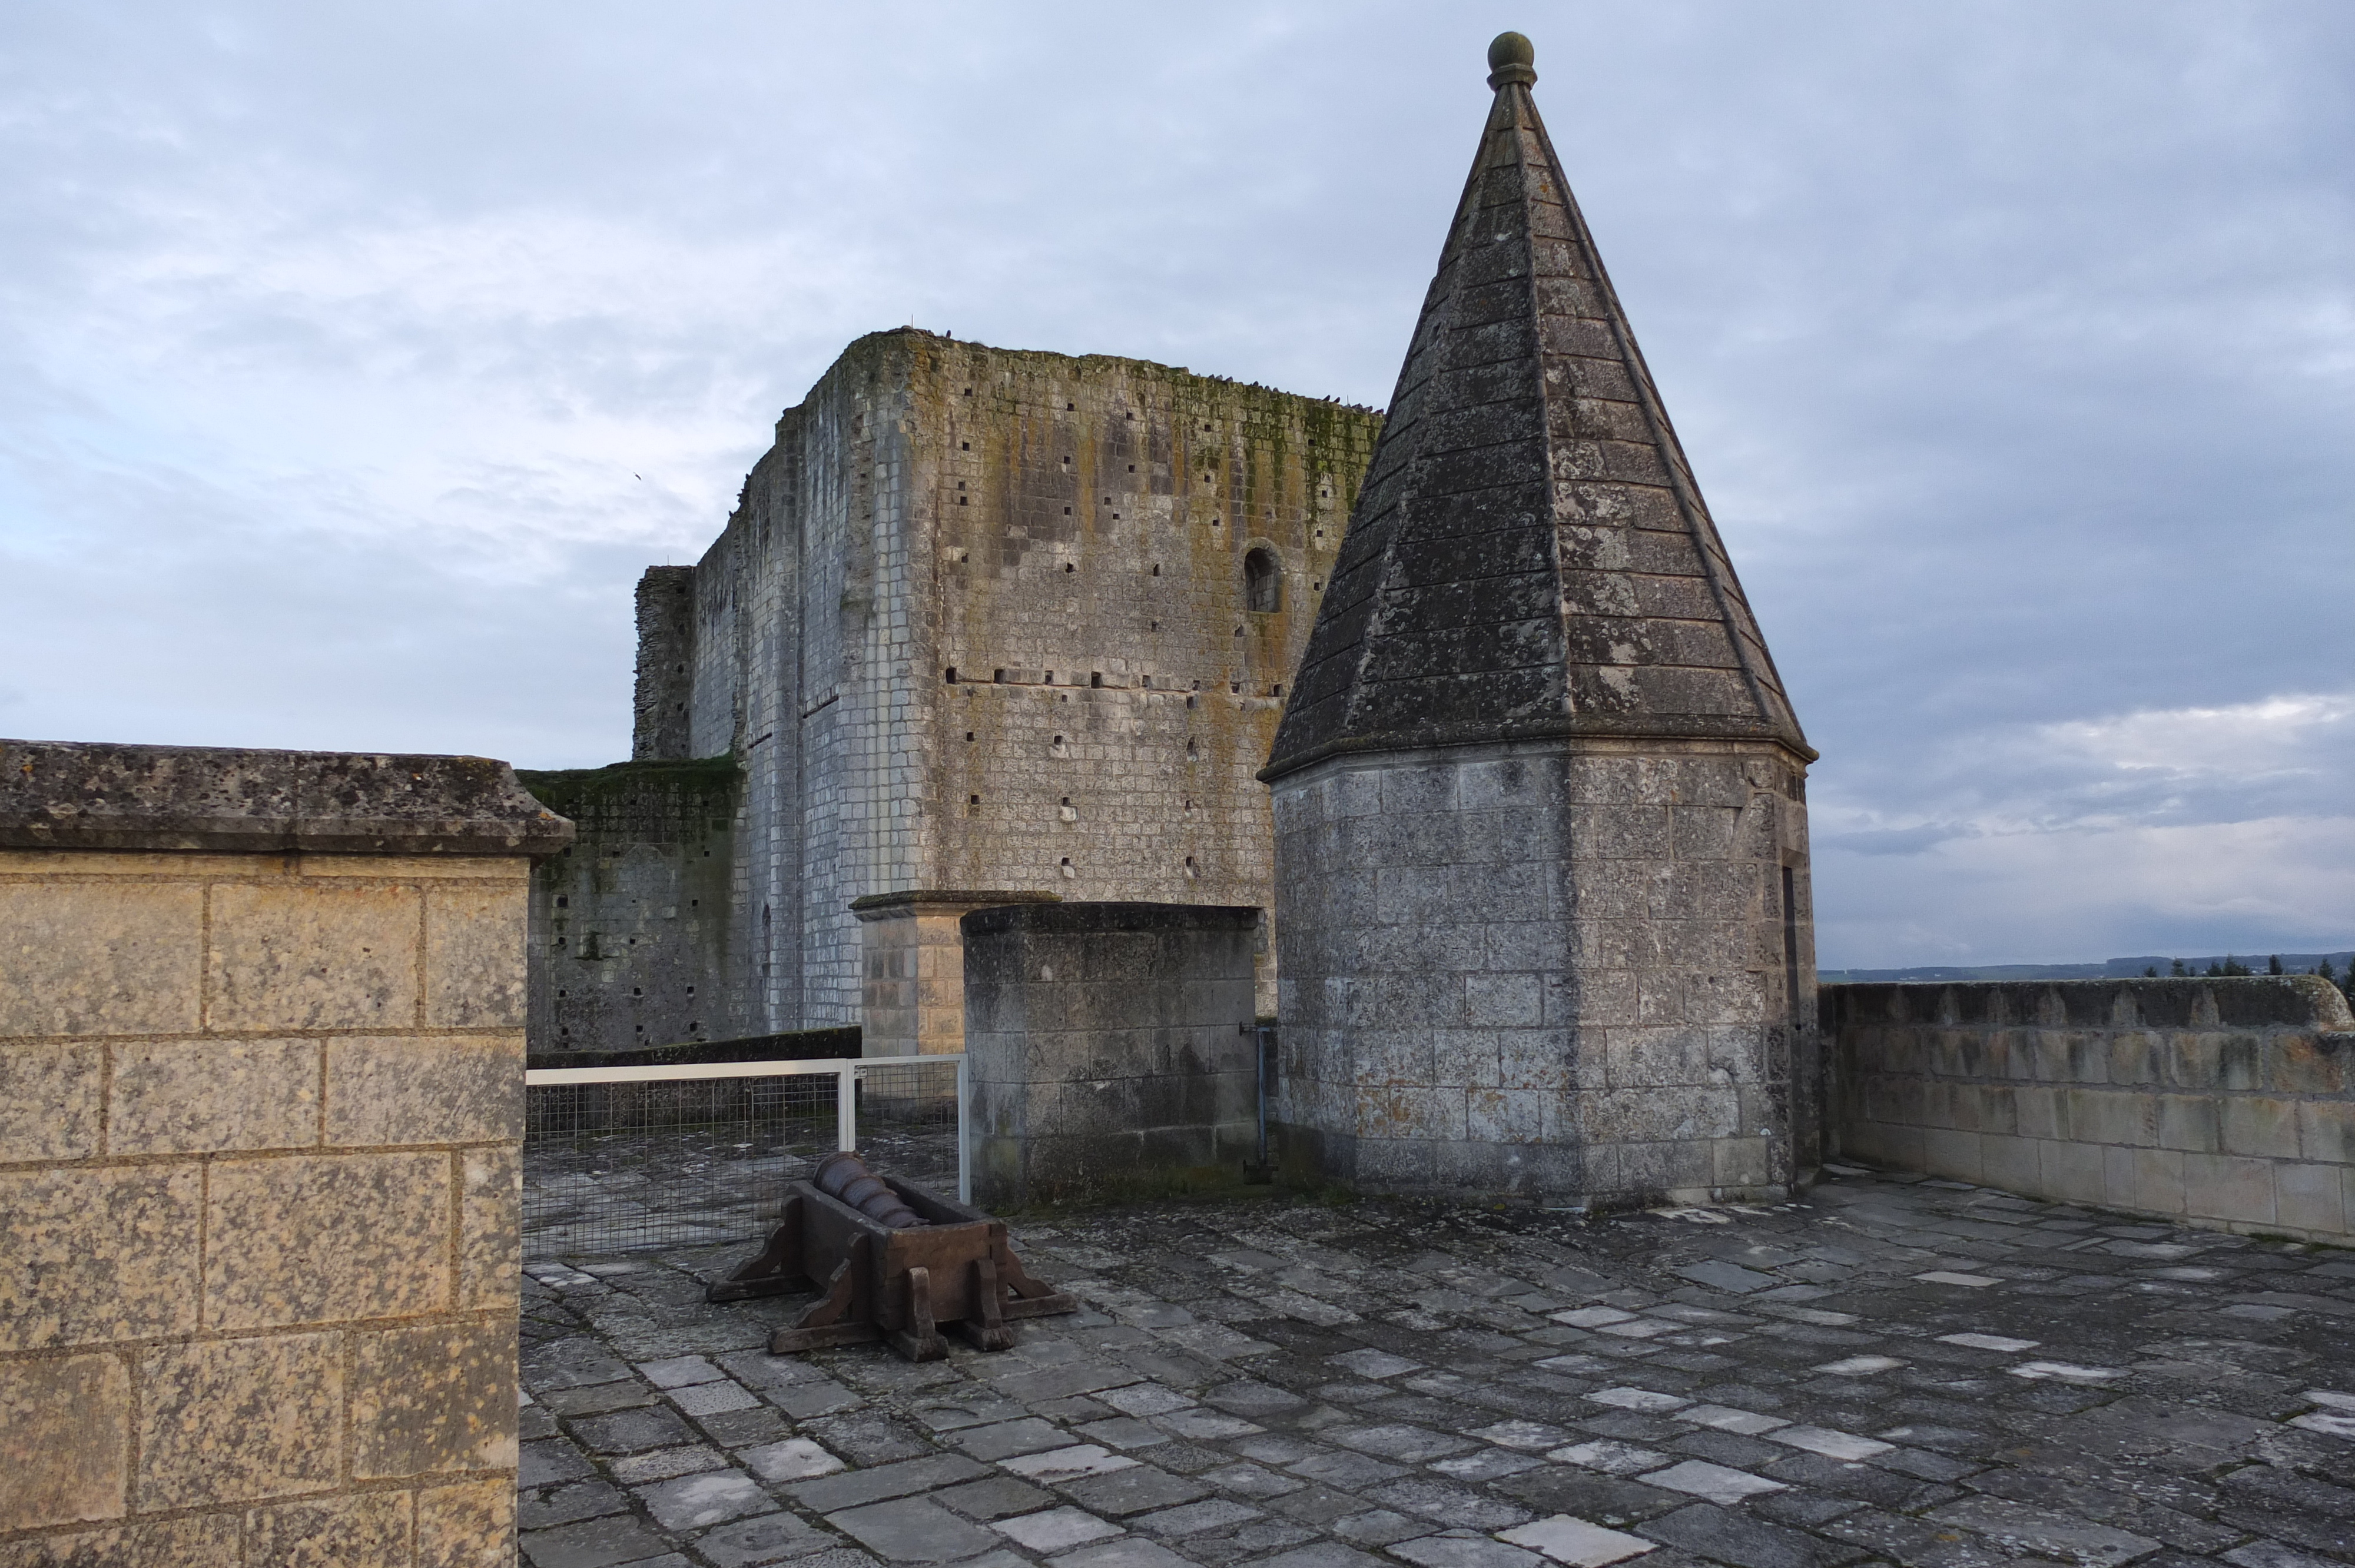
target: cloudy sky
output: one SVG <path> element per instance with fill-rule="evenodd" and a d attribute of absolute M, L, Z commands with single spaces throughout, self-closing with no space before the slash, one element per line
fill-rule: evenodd
<path fill-rule="evenodd" d="M 536 767 L 594 765 L 627 755 L 631 583 L 647 563 L 691 561 L 713 535 L 772 422 L 858 333 L 907 321 L 1007 346 L 1133 355 L 1354 402 L 1384 403 L 1485 111 L 1485 42 L 1508 26 L 1537 41 L 1540 101 L 1812 736 L 1820 950 L 1827 966 L 2078 960 L 2128 953 L 2298 950 L 2355 942 L 2355 10 L 2298 2 L 1780 0 L 1132 5 L 670 4 L 12 4 L 0 37 L 0 733 L 36 737 L 482 752 Z"/>

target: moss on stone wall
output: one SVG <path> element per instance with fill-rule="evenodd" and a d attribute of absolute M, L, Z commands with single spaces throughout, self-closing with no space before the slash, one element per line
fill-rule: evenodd
<path fill-rule="evenodd" d="M 596 815 L 653 792 L 709 794 L 732 791 L 742 779 L 742 770 L 731 754 L 698 759 L 622 762 L 601 768 L 560 770 L 517 770 L 517 778 L 534 797 L 551 810 L 576 821 L 585 815 Z"/>

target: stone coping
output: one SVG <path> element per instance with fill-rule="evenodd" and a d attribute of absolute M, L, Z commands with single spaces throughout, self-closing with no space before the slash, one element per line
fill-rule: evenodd
<path fill-rule="evenodd" d="M 2285 1027 L 2339 1032 L 2355 1028 L 2355 1016 L 2339 988 L 2318 976 L 2139 978 L 2037 981 L 1942 981 L 1824 984 L 1819 991 L 1824 1025 L 1921 1022 L 1960 1027 L 2178 1028 Z"/>
<path fill-rule="evenodd" d="M 1138 902 L 1061 902 L 1054 904 L 1028 904 L 978 909 L 962 917 L 961 927 L 967 937 L 1016 930 L 1041 934 L 1142 933 L 1200 929 L 1222 926 L 1245 927 L 1255 924 L 1263 913 L 1257 906 L 1202 906 Z"/>
<path fill-rule="evenodd" d="M 864 895 L 850 902 L 848 908 L 862 918 L 871 918 L 925 906 L 987 906 L 1061 903 L 1060 895 L 1053 893 L 999 890 L 918 889 Z"/>
<path fill-rule="evenodd" d="M 58 850 L 546 856 L 572 842 L 573 824 L 546 809 L 523 789 L 506 762 L 475 757 L 373 754 L 0 739 L 0 847 Z"/>

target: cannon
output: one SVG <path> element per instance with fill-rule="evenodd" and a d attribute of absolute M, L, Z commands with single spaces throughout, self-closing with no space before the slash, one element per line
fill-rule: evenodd
<path fill-rule="evenodd" d="M 786 1192 L 777 1225 L 762 1252 L 726 1278 L 708 1285 L 706 1299 L 720 1303 L 816 1288 L 821 1296 L 792 1323 L 773 1330 L 769 1351 L 779 1355 L 827 1346 L 882 1341 L 912 1361 L 946 1355 L 943 1323 L 982 1351 L 1006 1350 L 1014 1344 L 1014 1320 L 1077 1310 L 1077 1299 L 1029 1277 L 1013 1253 L 1002 1221 L 912 1183 L 871 1171 L 852 1153 L 832 1154 Z"/>

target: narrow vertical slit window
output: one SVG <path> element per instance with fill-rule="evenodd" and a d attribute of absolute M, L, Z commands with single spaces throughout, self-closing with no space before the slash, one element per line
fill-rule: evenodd
<path fill-rule="evenodd" d="M 1798 935 L 1795 896 L 1796 880 L 1794 869 L 1786 864 L 1781 870 L 1781 885 L 1786 991 L 1792 1023 L 1802 1026 L 1805 1021 L 1800 1014 Z"/>

